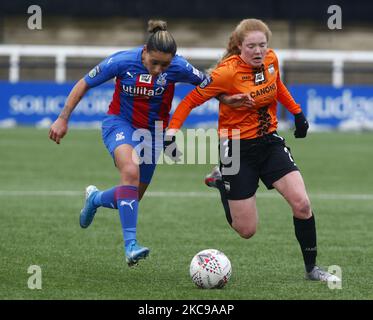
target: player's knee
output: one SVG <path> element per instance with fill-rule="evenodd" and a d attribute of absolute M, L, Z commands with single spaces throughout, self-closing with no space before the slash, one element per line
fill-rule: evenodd
<path fill-rule="evenodd" d="M 311 210 L 311 205 L 309 199 L 305 198 L 304 198 L 297 201 L 293 204 L 293 210 L 295 214 L 298 218 L 308 218 L 312 215 Z"/>
<path fill-rule="evenodd" d="M 120 173 L 123 181 L 127 181 L 127 183 L 133 184 L 137 184 L 139 180 L 139 170 L 137 166 L 133 165 L 129 165 L 124 167 L 120 170 Z"/>
<path fill-rule="evenodd" d="M 241 237 L 245 239 L 249 239 L 255 235 L 256 231 L 256 229 L 254 228 L 252 229 L 242 230 L 240 234 Z"/>
<path fill-rule="evenodd" d="M 236 232 L 243 238 L 246 239 L 248 239 L 254 236 L 256 232 L 256 226 L 237 226 L 239 227 L 235 227 Z"/>

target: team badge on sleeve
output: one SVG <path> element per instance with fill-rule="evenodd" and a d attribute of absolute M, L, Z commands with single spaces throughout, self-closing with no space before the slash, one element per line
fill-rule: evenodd
<path fill-rule="evenodd" d="M 212 78 L 209 76 L 198 86 L 202 89 L 203 89 L 212 82 Z"/>
<path fill-rule="evenodd" d="M 274 74 L 275 73 L 275 69 L 273 64 L 271 64 L 268 66 L 268 70 L 270 74 Z"/>
<path fill-rule="evenodd" d="M 97 65 L 96 67 L 91 70 L 88 74 L 88 75 L 90 78 L 94 78 L 100 71 L 100 67 Z"/>

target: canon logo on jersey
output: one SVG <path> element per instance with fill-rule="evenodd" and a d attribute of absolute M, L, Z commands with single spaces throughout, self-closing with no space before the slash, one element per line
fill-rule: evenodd
<path fill-rule="evenodd" d="M 125 93 L 131 96 L 146 96 L 150 97 L 162 95 L 165 89 L 164 87 L 157 87 L 155 90 L 144 87 L 135 86 L 123 85 L 122 88 Z"/>
<path fill-rule="evenodd" d="M 270 85 L 263 88 L 259 89 L 255 91 L 250 92 L 250 96 L 253 98 L 270 93 L 270 92 L 278 90 L 277 89 L 276 84 L 274 83 Z"/>

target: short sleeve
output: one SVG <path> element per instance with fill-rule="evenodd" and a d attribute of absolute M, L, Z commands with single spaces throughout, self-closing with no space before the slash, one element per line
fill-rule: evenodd
<path fill-rule="evenodd" d="M 181 56 L 176 56 L 176 62 L 178 69 L 178 73 L 177 82 L 181 82 L 193 84 L 194 85 L 198 85 L 206 79 L 206 75 L 201 71 L 196 68 Z"/>
<path fill-rule="evenodd" d="M 118 74 L 118 67 L 119 63 L 118 59 L 115 55 L 110 56 L 105 59 L 92 69 L 84 76 L 84 80 L 85 80 L 89 87 L 94 87 L 99 85 L 117 76 Z"/>

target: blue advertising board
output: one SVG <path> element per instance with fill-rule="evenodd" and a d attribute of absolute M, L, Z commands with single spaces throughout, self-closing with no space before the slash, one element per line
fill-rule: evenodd
<path fill-rule="evenodd" d="M 296 102 L 300 104 L 310 123 L 316 128 L 335 129 L 373 129 L 373 87 L 369 86 L 345 86 L 340 88 L 336 88 L 332 86 L 322 85 L 294 85 L 288 87 Z"/>
<path fill-rule="evenodd" d="M 327 85 L 293 85 L 288 87 L 296 102 L 300 104 L 310 123 L 314 129 L 354 129 L 361 127 L 373 129 L 373 87 L 363 86 L 348 86 L 337 88 Z M 0 82 L 0 126 L 6 126 L 7 124 L 48 126 L 57 118 L 74 83 L 57 84 L 53 82 L 21 82 L 14 84 L 6 82 Z M 88 91 L 72 114 L 70 125 L 81 126 L 99 126 L 108 109 L 112 97 L 114 84 L 105 84 Z M 218 103 L 217 99 L 212 99 L 201 106 L 193 110 L 185 123 L 185 127 L 216 127 L 218 116 Z M 183 84 L 177 84 L 175 88 L 175 95 L 172 106 L 172 111 L 189 91 L 193 89 L 193 85 Z M 288 119 L 292 121 L 292 116 L 288 113 Z"/>
<path fill-rule="evenodd" d="M 45 124 L 46 126 L 56 119 L 63 107 L 70 90 L 74 87 L 74 83 L 57 84 L 52 82 L 21 82 L 14 84 L 6 82 L 0 82 L 0 123 L 13 123 L 19 125 L 40 125 Z M 90 89 L 75 109 L 70 119 L 70 124 L 83 126 L 96 125 L 101 122 L 107 111 L 112 98 L 114 88 L 114 84 L 106 84 Z M 187 119 L 184 126 L 191 127 L 198 126 L 203 124 L 213 126 L 217 126 L 218 110 L 218 100 L 212 99 L 203 105 L 195 109 Z M 194 86 L 187 84 L 177 84 L 175 87 L 175 94 L 172 106 L 173 111 L 178 104 L 188 92 L 192 90 Z"/>

